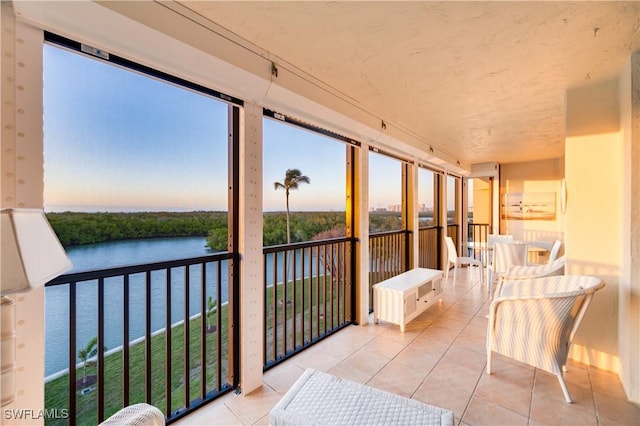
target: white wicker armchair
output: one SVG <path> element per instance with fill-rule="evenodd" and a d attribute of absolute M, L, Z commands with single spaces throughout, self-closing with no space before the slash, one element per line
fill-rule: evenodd
<path fill-rule="evenodd" d="M 554 374 L 558 377 L 566 401 L 571 404 L 572 400 L 563 377 L 563 368 L 566 363 L 571 342 L 590 303 L 594 293 L 605 285 L 600 279 L 590 276 L 564 275 L 541 278 L 510 280 L 503 280 L 500 295 L 491 303 L 487 336 L 487 373 L 492 374 L 492 353 L 496 352 Z"/>

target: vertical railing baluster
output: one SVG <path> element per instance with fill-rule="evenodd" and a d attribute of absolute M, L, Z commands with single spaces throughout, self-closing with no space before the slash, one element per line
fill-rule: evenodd
<path fill-rule="evenodd" d="M 184 380 L 183 378 L 184 394 L 184 407 L 188 408 L 190 404 L 190 326 L 190 319 L 189 315 L 190 299 L 190 268 L 187 264 L 184 268 L 184 314 L 183 337 L 183 346 L 184 368 L 183 372 Z"/>
<path fill-rule="evenodd" d="M 369 275 L 369 289 L 371 294 L 371 289 L 373 284 L 377 282 L 377 265 L 378 261 L 376 253 L 376 237 L 371 237 L 370 240 L 370 255 L 371 263 Z"/>
<path fill-rule="evenodd" d="M 395 236 L 396 246 L 396 257 L 397 267 L 395 272 L 398 274 L 404 271 L 404 244 L 405 234 L 401 233 Z"/>
<path fill-rule="evenodd" d="M 395 245 L 394 250 L 396 266 L 394 273 L 395 274 L 402 272 L 403 268 L 403 258 L 402 260 L 403 252 L 402 248 L 403 246 L 403 234 L 397 234 L 393 236 Z"/>
<path fill-rule="evenodd" d="M 397 269 L 396 245 L 396 238 L 395 234 L 385 238 L 387 245 L 387 255 L 390 262 L 390 266 L 386 272 L 387 273 L 385 279 L 391 278 Z"/>
<path fill-rule="evenodd" d="M 300 314 L 301 342 L 301 346 L 304 347 L 305 345 L 306 330 L 305 329 L 305 305 L 306 297 L 305 299 L 306 289 L 307 285 L 305 281 L 306 274 L 305 273 L 305 262 L 306 252 L 303 247 L 300 251 L 301 278 L 301 292 L 300 296 L 301 304 Z"/>
<path fill-rule="evenodd" d="M 277 263 L 278 252 L 274 252 L 272 259 L 272 274 L 273 282 L 272 280 L 273 296 L 272 300 L 273 308 L 273 329 L 272 335 L 273 359 L 275 362 L 278 358 L 278 347 L 277 343 L 278 339 L 278 324 L 279 320 L 277 306 L 277 287 L 278 280 L 277 267 L 278 261 Z"/>
<path fill-rule="evenodd" d="M 145 278 L 145 401 L 149 404 L 153 404 L 152 399 L 152 341 L 151 343 L 152 336 L 151 327 L 152 329 L 151 290 L 151 271 L 146 271 Z M 171 414 L 167 412 L 166 415 L 168 416 Z"/>
<path fill-rule="evenodd" d="M 327 245 L 323 245 L 323 252 L 324 264 L 322 274 L 322 306 L 324 313 L 324 329 L 323 333 L 326 334 L 327 332 L 327 326 L 328 320 L 327 313 L 328 315 L 327 308 L 327 265 L 329 253 L 329 248 Z"/>
<path fill-rule="evenodd" d="M 368 288 L 370 295 L 372 292 L 372 287 L 374 283 L 375 259 L 373 250 L 374 240 L 370 235 L 369 240 L 369 267 L 367 271 L 368 275 Z M 370 297 L 369 309 L 370 313 L 373 309 L 372 300 Z"/>
<path fill-rule="evenodd" d="M 308 296 L 309 300 L 308 311 L 309 342 L 313 341 L 313 285 L 314 281 L 313 268 L 313 254 L 317 249 L 317 247 L 310 247 L 309 250 L 308 266 L 309 272 L 309 289 Z"/>
<path fill-rule="evenodd" d="M 201 296 L 201 303 L 200 307 L 201 313 L 201 330 L 200 341 L 201 345 L 200 358 L 200 373 L 201 391 L 200 396 L 203 401 L 206 397 L 207 393 L 206 373 L 207 355 L 207 326 L 208 314 L 207 309 L 206 272 L 206 263 L 204 262 L 200 264 L 201 272 L 200 290 Z"/>
<path fill-rule="evenodd" d="M 425 243 L 425 235 L 423 229 L 418 229 L 417 233 L 418 243 L 418 267 L 428 268 L 427 263 L 426 257 L 427 255 Z"/>
<path fill-rule="evenodd" d="M 399 247 L 398 241 L 400 236 L 394 233 L 389 240 L 390 250 L 390 254 L 392 262 L 392 267 L 389 272 L 389 278 L 396 274 L 400 267 L 399 260 L 399 251 L 398 247 Z"/>
<path fill-rule="evenodd" d="M 388 239 L 384 238 L 379 238 L 378 240 L 380 247 L 380 257 L 381 261 L 379 265 L 380 271 L 380 277 L 379 282 L 387 278 L 387 269 L 391 269 L 393 265 L 387 265 L 388 260 L 388 256 L 389 244 Z"/>
<path fill-rule="evenodd" d="M 423 231 L 420 229 L 418 229 L 418 266 L 421 267 L 425 267 L 425 262 L 424 257 L 425 253 L 423 243 Z"/>
<path fill-rule="evenodd" d="M 387 243 L 386 239 L 382 238 L 377 238 L 379 254 L 380 261 L 378 265 L 379 271 L 379 278 L 377 282 L 379 282 L 387 278 L 386 274 L 387 264 L 387 259 L 388 255 L 387 252 L 388 248 L 387 247 Z"/>
<path fill-rule="evenodd" d="M 216 311 L 216 337 L 217 337 L 215 350 L 217 355 L 216 362 L 216 390 L 220 391 L 222 387 L 222 331 L 222 301 L 221 297 L 222 287 L 222 264 L 220 261 L 216 261 L 217 274 L 216 295 L 217 306 Z M 230 289 L 228 284 L 228 298 Z M 229 306 L 227 311 L 229 314 Z M 232 319 L 228 318 L 229 322 Z"/>
<path fill-rule="evenodd" d="M 376 238 L 379 262 L 378 265 L 378 276 L 377 283 L 383 280 L 386 278 L 385 273 L 386 265 L 385 238 Z"/>
<path fill-rule="evenodd" d="M 165 294 L 166 298 L 165 321 L 165 401 L 166 413 L 172 416 L 172 399 L 171 395 L 172 369 L 172 349 L 171 310 L 172 300 L 171 295 L 171 268 L 166 268 L 166 273 Z"/>
<path fill-rule="evenodd" d="M 269 351 L 267 334 L 268 335 L 269 312 L 268 297 L 267 274 L 267 266 L 269 257 L 269 253 L 264 256 L 263 266 L 264 286 L 264 299 L 263 303 L 264 307 L 263 335 L 264 348 L 263 353 L 263 365 L 267 366 L 268 362 L 268 355 Z"/>
<path fill-rule="evenodd" d="M 125 274 L 123 284 L 123 340 L 122 338 L 123 350 L 123 408 L 129 405 L 130 394 L 129 390 L 130 374 L 130 351 L 129 340 L 130 342 L 129 331 L 130 316 L 129 307 L 129 290 L 130 278 L 129 274 Z"/>
<path fill-rule="evenodd" d="M 321 297 L 320 298 L 321 293 L 320 270 L 320 260 L 323 255 L 323 247 L 318 245 L 318 255 L 316 261 L 316 273 L 315 271 L 317 285 L 316 290 L 316 312 L 317 334 L 313 337 L 319 337 L 321 333 L 320 321 Z"/>
<path fill-rule="evenodd" d="M 389 269 L 387 278 L 391 277 L 395 274 L 399 267 L 398 260 L 398 249 L 397 251 L 398 240 L 397 235 L 393 234 L 388 240 L 389 248 L 389 255 L 391 262 L 391 268 Z"/>
<path fill-rule="evenodd" d="M 101 423 L 105 417 L 104 394 L 104 376 L 105 372 L 104 363 L 104 350 L 105 346 L 104 333 L 104 278 L 100 278 L 98 281 L 98 325 L 97 348 L 97 376 L 98 398 L 97 404 L 98 416 L 98 423 Z"/>
<path fill-rule="evenodd" d="M 287 324 L 287 290 L 289 274 L 288 265 L 288 250 L 283 251 L 283 282 L 282 286 L 283 292 L 283 297 L 281 306 L 282 318 L 282 355 L 284 356 L 287 352 L 288 327 Z"/>
<path fill-rule="evenodd" d="M 69 422 L 70 426 L 75 426 L 76 422 L 77 408 L 76 392 L 77 390 L 76 357 L 76 343 L 77 339 L 76 332 L 77 325 L 76 298 L 76 282 L 70 282 L 69 285 L 69 363 L 69 411 L 70 415 Z"/>
<path fill-rule="evenodd" d="M 340 245 L 340 253 L 339 272 L 339 276 L 337 280 L 338 286 L 338 307 L 339 311 L 338 318 L 338 325 L 342 325 L 344 322 L 344 317 L 345 311 L 343 308 L 345 301 L 345 291 L 348 263 L 346 242 L 342 242 Z"/>
<path fill-rule="evenodd" d="M 380 266 L 381 270 L 381 280 L 384 280 L 388 278 L 388 271 L 392 269 L 394 264 L 388 263 L 390 259 L 389 258 L 390 242 L 388 238 L 380 238 L 379 240 L 380 244 L 383 248 L 382 249 L 381 257 L 383 261 Z"/>
<path fill-rule="evenodd" d="M 322 293 L 321 291 L 322 299 L 322 317 L 324 321 L 322 335 L 326 334 L 327 330 L 328 319 L 327 304 L 327 290 L 328 292 L 327 281 L 326 266 L 328 261 L 329 251 L 329 245 L 323 243 L 323 254 L 321 266 L 321 271 L 319 271 L 319 276 L 321 273 L 322 279 Z"/>
<path fill-rule="evenodd" d="M 297 302 L 297 294 L 296 290 L 297 284 L 297 250 L 292 250 L 292 274 L 293 272 L 292 281 L 292 290 L 291 294 L 292 300 L 292 307 L 291 311 L 292 321 L 292 350 L 295 350 L 297 346 L 297 329 L 296 325 L 297 321 L 297 312 L 296 308 Z"/>
<path fill-rule="evenodd" d="M 339 326 L 342 322 L 342 318 L 341 311 L 342 313 L 341 294 L 342 290 L 343 269 L 346 264 L 346 258 L 344 255 L 344 242 L 340 242 L 337 247 L 338 253 L 338 258 L 336 267 L 337 271 L 336 284 L 337 285 L 336 292 L 336 300 L 337 314 L 336 321 Z"/>
<path fill-rule="evenodd" d="M 329 270 L 327 271 L 329 276 L 329 310 L 331 314 L 331 324 L 329 328 L 333 330 L 334 323 L 333 320 L 333 315 L 334 311 L 333 306 L 334 301 L 333 300 L 333 271 L 335 259 L 336 252 L 335 251 L 335 244 L 330 244 L 331 250 L 329 253 Z"/>

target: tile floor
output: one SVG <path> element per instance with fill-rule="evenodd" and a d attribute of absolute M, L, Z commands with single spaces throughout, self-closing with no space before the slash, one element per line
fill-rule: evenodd
<path fill-rule="evenodd" d="M 640 425 L 640 407 L 627 401 L 617 375 L 576 363 L 569 363 L 566 378 L 574 403 L 567 405 L 555 376 L 498 355 L 494 356 L 494 374 L 486 375 L 485 338 L 488 308 L 486 287 L 462 270 L 454 287 L 450 281 L 444 284 L 441 300 L 408 325 L 404 334 L 397 326 L 386 323 L 351 326 L 264 373 L 264 387 L 248 395 L 228 394 L 174 424 L 181 425 L 267 425 L 269 411 L 308 366 L 313 368 L 364 384 L 418 400 L 453 411 L 456 425 Z"/>

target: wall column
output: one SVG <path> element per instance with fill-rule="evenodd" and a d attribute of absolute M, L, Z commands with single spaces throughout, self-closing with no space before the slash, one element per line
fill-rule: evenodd
<path fill-rule="evenodd" d="M 1 127 L 0 153 L 1 169 L 0 204 L 2 208 L 43 208 L 43 202 L 43 42 L 43 31 L 17 21 L 9 2 L 1 2 L 1 56 L 0 105 Z M 44 406 L 44 287 L 14 296 L 16 303 L 16 349 L 17 370 L 14 402 L 1 408 L 15 410 L 23 409 L 32 410 L 36 415 Z M 6 419 L 3 410 L 2 421 L 12 425 L 31 424 L 43 424 L 45 419 L 28 417 Z"/>
<path fill-rule="evenodd" d="M 353 320 L 361 325 L 367 324 L 369 319 L 369 146 L 365 143 L 361 143 L 360 149 L 356 149 L 352 161 L 354 161 L 354 175 L 355 183 L 354 188 L 355 204 L 355 222 L 354 237 L 358 239 L 356 246 L 356 300 Z"/>
<path fill-rule="evenodd" d="M 447 181 L 448 173 L 444 172 L 439 180 L 439 189 L 440 199 L 438 204 L 439 210 L 437 213 L 439 218 L 438 222 L 442 229 L 441 241 L 440 239 L 439 244 L 441 252 L 441 263 L 440 268 L 443 269 L 448 266 L 447 250 L 444 238 L 448 235 L 448 217 L 447 212 L 448 208 L 447 205 L 448 201 L 447 196 Z"/>
<path fill-rule="evenodd" d="M 240 314 L 240 375 L 240 386 L 244 395 L 262 387 L 264 342 L 263 338 L 264 328 L 263 227 L 262 199 L 263 189 L 262 165 L 263 161 L 263 108 L 254 103 L 245 102 L 241 116 L 240 135 L 240 234 L 239 241 L 241 293 Z"/>
<path fill-rule="evenodd" d="M 420 230 L 419 210 L 420 212 L 419 197 L 419 193 L 421 189 L 419 186 L 419 168 L 418 164 L 415 160 L 414 163 L 409 166 L 410 173 L 409 180 L 410 184 L 409 189 L 409 196 L 412 203 L 411 210 L 412 215 L 409 228 L 412 232 L 412 242 L 411 251 L 412 257 L 411 264 L 414 268 L 419 267 L 420 252 L 419 251 Z"/>
<path fill-rule="evenodd" d="M 620 111 L 624 153 L 623 212 L 622 252 L 623 256 L 619 287 L 619 315 L 618 322 L 620 365 L 620 379 L 628 397 L 633 402 L 640 403 L 640 337 L 640 53 L 634 53 L 620 77 Z"/>

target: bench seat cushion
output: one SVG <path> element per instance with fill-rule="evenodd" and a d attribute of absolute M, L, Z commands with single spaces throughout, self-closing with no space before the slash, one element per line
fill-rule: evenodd
<path fill-rule="evenodd" d="M 453 425 L 453 412 L 411 399 L 367 386 L 309 368 L 303 374 L 270 412 L 269 419 L 270 424 L 275 426 L 286 425 L 434 425 Z"/>

